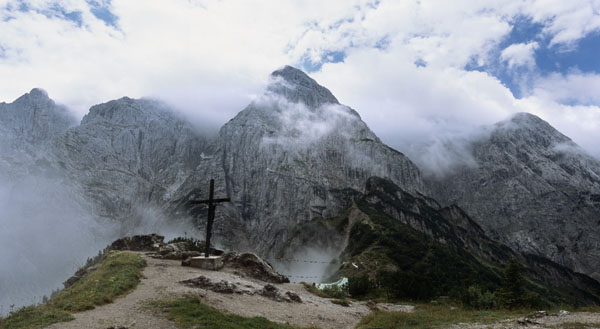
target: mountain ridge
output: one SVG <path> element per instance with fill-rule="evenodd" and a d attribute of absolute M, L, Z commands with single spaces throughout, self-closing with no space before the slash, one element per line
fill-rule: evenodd
<path fill-rule="evenodd" d="M 264 93 L 222 126 L 217 137 L 207 137 L 187 120 L 162 103 L 146 99 L 137 100 L 125 97 L 93 106 L 78 125 L 60 116 L 49 116 L 45 123 L 58 122 L 43 138 L 46 142 L 6 145 L 16 153 L 0 155 L 0 169 L 6 172 L 51 172 L 57 183 L 81 193 L 95 215 L 122 224 L 121 233 L 127 234 L 149 220 L 155 229 L 160 222 L 185 230 L 190 227 L 203 230 L 206 218 L 206 207 L 189 205 L 190 200 L 205 199 L 208 194 L 208 179 L 216 179 L 216 197 L 230 197 L 233 202 L 219 205 L 214 230 L 216 242 L 226 248 L 254 251 L 268 257 L 276 257 L 294 236 L 296 228 L 316 218 L 329 218 L 342 214 L 365 192 L 368 180 L 374 176 L 386 179 L 433 208 L 445 206 L 446 216 L 475 235 L 485 234 L 524 253 L 547 257 L 555 262 L 594 276 L 599 233 L 587 218 L 598 218 L 596 209 L 600 207 L 600 193 L 595 190 L 598 183 L 594 159 L 584 156 L 572 141 L 535 116 L 519 114 L 495 127 L 488 138 L 472 144 L 475 159 L 483 161 L 481 166 L 461 168 L 443 180 L 424 178 L 419 169 L 408 157 L 384 144 L 353 109 L 340 103 L 331 92 L 300 70 L 285 67 L 273 73 L 272 81 Z M 6 112 L 13 104 L 0 103 L 0 136 L 8 136 Z M 35 89 L 19 101 L 27 104 L 29 98 L 39 99 L 42 104 L 54 104 L 43 91 Z M 534 229 L 549 226 L 554 231 L 547 235 Z M 30 155 L 19 156 L 25 144 Z M 575 214 L 576 221 L 567 222 L 568 214 Z M 552 217 L 560 208 L 564 216 Z M 550 226 L 539 218 L 549 218 Z M 58 113 L 66 109 L 56 105 Z M 512 226 L 514 231 L 502 230 Z M 529 208 L 534 212 L 519 211 Z"/>
<path fill-rule="evenodd" d="M 488 137 L 472 142 L 469 147 L 476 162 L 476 166 L 463 166 L 441 178 L 429 177 L 427 181 L 434 198 L 445 204 L 458 204 L 479 221 L 488 234 L 518 250 L 552 259 L 556 262 L 581 272 L 600 277 L 597 271 L 600 265 L 600 245 L 597 238 L 600 234 L 596 221 L 600 218 L 600 161 L 588 155 L 569 138 L 538 117 L 531 114 L 518 114 L 494 125 Z"/>

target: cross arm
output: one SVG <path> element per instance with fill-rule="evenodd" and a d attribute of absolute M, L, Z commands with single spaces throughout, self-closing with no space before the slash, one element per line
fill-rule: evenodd
<path fill-rule="evenodd" d="M 218 199 L 206 200 L 193 200 L 189 201 L 189 203 L 194 204 L 206 204 L 217 203 L 226 202 L 230 202 L 230 198 L 216 198 Z"/>

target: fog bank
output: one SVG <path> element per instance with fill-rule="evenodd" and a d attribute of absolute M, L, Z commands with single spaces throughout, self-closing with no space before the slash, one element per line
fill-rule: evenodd
<path fill-rule="evenodd" d="M 48 178 L 32 175 L 18 178 L 0 177 L 0 315 L 6 315 L 9 311 L 23 306 L 41 302 L 44 295 L 49 296 L 53 290 L 63 288 L 62 283 L 84 264 L 88 257 L 93 257 L 116 238 L 133 234 L 154 233 L 165 235 L 167 239 L 183 234 L 194 235 L 195 230 L 189 224 L 167 222 L 165 217 L 156 210 L 142 206 L 128 221 L 122 223 L 94 216 L 92 212 L 93 207 L 83 199 L 81 191 L 57 178 Z"/>

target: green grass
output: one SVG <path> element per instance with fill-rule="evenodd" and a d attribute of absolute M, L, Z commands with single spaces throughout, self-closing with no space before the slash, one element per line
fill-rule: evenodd
<path fill-rule="evenodd" d="M 332 299 L 331 301 L 332 303 L 346 307 L 348 307 L 352 304 L 346 299 Z"/>
<path fill-rule="evenodd" d="M 501 320 L 523 316 L 528 311 L 515 311 L 497 310 L 489 311 L 464 309 L 460 307 L 454 307 L 450 305 L 442 305 L 422 304 L 417 306 L 414 312 L 391 312 L 377 311 L 363 318 L 356 329 L 367 329 L 371 328 L 386 329 L 396 329 L 407 328 L 416 329 L 439 328 L 445 327 L 459 323 L 474 323 L 489 324 L 497 322 Z"/>
<path fill-rule="evenodd" d="M 318 289 L 314 284 L 303 282 L 301 282 L 307 290 L 309 292 L 317 296 L 322 298 L 339 299 L 345 299 L 347 294 L 342 288 L 333 287 L 322 289 Z"/>
<path fill-rule="evenodd" d="M 117 297 L 123 295 L 133 290 L 140 281 L 142 269 L 146 266 L 146 262 L 139 255 L 129 252 L 110 252 L 97 270 L 91 273 L 68 288 L 59 292 L 46 303 L 38 306 L 29 306 L 10 313 L 8 317 L 0 319 L 0 329 L 13 329 L 42 328 L 54 323 L 68 321 L 73 319 L 71 313 L 92 309 L 97 306 L 112 302 Z"/>
<path fill-rule="evenodd" d="M 192 297 L 186 297 L 178 299 L 162 301 L 155 301 L 150 303 L 149 306 L 167 314 L 167 318 L 175 323 L 179 329 L 192 328 L 215 329 L 297 329 L 298 327 L 272 322 L 263 317 L 256 317 L 248 318 L 220 311 L 204 304 L 198 298 Z"/>
<path fill-rule="evenodd" d="M 44 306 L 27 306 L 11 313 L 6 319 L 0 319 L 0 328 L 5 329 L 43 328 L 54 323 L 63 322 L 73 320 L 73 316 L 68 312 Z"/>

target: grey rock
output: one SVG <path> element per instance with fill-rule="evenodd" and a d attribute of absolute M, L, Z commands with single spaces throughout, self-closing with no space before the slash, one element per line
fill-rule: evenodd
<path fill-rule="evenodd" d="M 160 246 L 164 246 L 164 237 L 156 234 L 151 234 L 149 235 L 136 235 L 128 237 L 121 238 L 116 240 L 109 246 L 109 250 L 120 250 L 143 251 L 155 251 L 160 250 Z"/>
<path fill-rule="evenodd" d="M 244 241 L 247 248 L 261 253 L 270 254 L 282 247 L 289 238 L 294 227 L 313 218 L 335 216 L 352 203 L 349 194 L 339 193 L 347 189 L 362 191 L 366 180 L 373 175 L 388 178 L 408 191 L 425 192 L 420 172 L 407 157 L 382 143 L 354 110 L 338 103 L 331 93 L 301 71 L 290 67 L 272 73 L 273 81 L 264 95 L 252 103 L 221 128 L 213 157 L 207 161 L 203 161 L 176 193 L 180 205 L 187 200 L 208 195 L 205 187 L 210 176 L 216 179 L 217 195 L 228 195 L 232 200 L 231 204 L 219 207 L 215 227 L 222 244 Z"/>
<path fill-rule="evenodd" d="M 229 294 L 238 293 L 243 293 L 235 284 L 226 280 L 222 280 L 218 282 L 213 282 L 205 276 L 199 276 L 199 277 L 187 280 L 181 281 L 182 284 L 192 287 L 200 288 L 213 291 L 219 293 Z"/>
<path fill-rule="evenodd" d="M 64 106 L 58 105 L 48 97 L 47 93 L 40 89 L 34 89 L 11 103 L 0 103 L 0 174 L 9 177 L 22 177 L 31 175 L 42 174 L 55 177 L 57 170 L 51 158 L 52 153 L 47 150 L 54 139 L 62 135 L 68 128 L 73 126 L 77 123 L 74 117 Z"/>
<path fill-rule="evenodd" d="M 285 294 L 291 301 L 299 303 L 302 303 L 302 300 L 299 295 L 294 292 L 290 291 L 287 291 Z"/>
<path fill-rule="evenodd" d="M 276 272 L 270 264 L 253 253 L 243 253 L 239 254 L 235 252 L 224 253 L 222 257 L 224 267 L 238 270 L 242 273 L 252 278 L 266 282 L 279 283 L 289 282 L 289 280 L 284 276 Z"/>
<path fill-rule="evenodd" d="M 587 154 L 571 140 L 539 118 L 531 114 L 521 113 L 508 120 L 496 124 L 486 138 L 474 142 L 469 146 L 478 166 L 464 166 L 441 178 L 428 178 L 428 185 L 435 198 L 443 204 L 457 204 L 478 221 L 490 236 L 522 252 L 545 257 L 579 272 L 600 278 L 600 205 L 600 162 Z"/>
<path fill-rule="evenodd" d="M 71 179 L 82 185 L 88 199 L 93 200 L 97 206 L 96 212 L 103 217 L 120 220 L 131 217 L 144 205 L 160 205 L 166 202 L 202 159 L 204 153 L 210 153 L 210 140 L 202 135 L 186 120 L 177 116 L 170 108 L 160 102 L 146 99 L 134 100 L 126 97 L 92 107 L 79 126 L 72 128 L 54 141 L 54 152 L 60 165 Z"/>
<path fill-rule="evenodd" d="M 4 143 L 8 138 L 17 147 L 27 148 L 32 145 L 46 144 L 62 134 L 70 127 L 75 125 L 76 121 L 73 115 L 63 106 L 58 105 L 48 97 L 47 93 L 40 89 L 32 89 L 30 92 L 20 97 L 12 103 L 0 103 L 0 125 L 6 134 L 1 136 Z"/>

